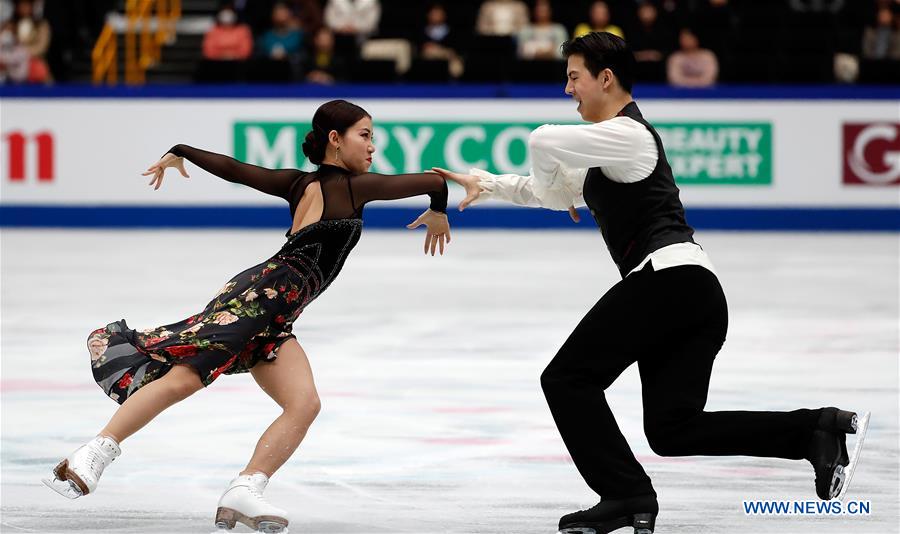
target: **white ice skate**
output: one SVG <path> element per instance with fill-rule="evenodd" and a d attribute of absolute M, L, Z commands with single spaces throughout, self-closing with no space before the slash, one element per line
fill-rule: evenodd
<path fill-rule="evenodd" d="M 268 477 L 262 473 L 255 473 L 251 475 L 241 475 L 234 479 L 220 499 L 218 505 L 215 522 L 216 526 L 220 529 L 230 530 L 239 522 L 261 533 L 285 533 L 289 522 L 286 512 L 268 503 L 263 497 L 263 492 L 268 482 Z"/>
<path fill-rule="evenodd" d="M 41 479 L 47 486 L 67 498 L 74 499 L 93 492 L 104 470 L 121 452 L 119 445 L 111 438 L 103 436 L 98 436 L 72 453 L 58 464 L 53 471 L 54 479 Z"/>

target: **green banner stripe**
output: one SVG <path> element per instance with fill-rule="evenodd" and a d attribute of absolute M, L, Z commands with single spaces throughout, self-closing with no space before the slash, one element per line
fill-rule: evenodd
<path fill-rule="evenodd" d="M 496 173 L 528 174 L 530 165 L 527 156 L 527 142 L 530 132 L 542 124 L 495 122 L 478 123 L 446 122 L 380 122 L 375 125 L 374 139 L 379 152 L 371 170 L 388 174 L 421 171 L 436 165 L 462 171 L 475 166 Z M 654 124 L 663 140 L 667 156 L 679 183 L 686 184 L 764 185 L 772 183 L 772 129 L 770 123 L 699 123 L 672 122 Z M 268 167 L 293 167 L 312 170 L 301 150 L 302 141 L 311 126 L 307 122 L 251 122 L 234 123 L 234 151 L 236 159 Z"/>

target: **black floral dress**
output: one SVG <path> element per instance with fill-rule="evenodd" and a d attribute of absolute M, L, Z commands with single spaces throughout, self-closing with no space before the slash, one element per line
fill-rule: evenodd
<path fill-rule="evenodd" d="M 174 365 L 186 363 L 197 370 L 204 385 L 208 387 L 219 375 L 246 372 L 256 364 L 275 360 L 279 345 L 294 337 L 292 326 L 307 305 L 322 293 L 338 275 L 348 255 L 360 238 L 362 227 L 362 208 L 366 202 L 430 194 L 432 210 L 446 211 L 447 184 L 434 174 L 386 175 L 368 174 L 352 176 L 344 169 L 323 165 L 314 174 L 294 170 L 271 170 L 241 163 L 231 158 L 178 144 L 170 151 L 227 180 L 244 184 L 288 200 L 293 214 L 306 188 L 314 181 L 319 182 L 325 202 L 322 219 L 288 235 L 285 245 L 269 259 L 236 275 L 213 298 L 201 312 L 176 323 L 140 331 L 129 328 L 124 319 L 93 331 L 87 341 L 94 378 L 107 395 L 120 404 L 141 387 L 162 376 Z"/>

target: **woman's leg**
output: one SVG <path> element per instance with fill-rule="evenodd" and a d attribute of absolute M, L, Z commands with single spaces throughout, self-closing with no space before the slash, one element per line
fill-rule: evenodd
<path fill-rule="evenodd" d="M 241 475 L 261 472 L 270 478 L 296 450 L 319 411 L 320 403 L 307 357 L 299 344 L 294 338 L 282 344 L 278 350 L 276 360 L 270 363 L 262 362 L 251 368 L 251 374 L 262 389 L 283 409 L 283 413 L 268 427 L 259 440 L 251 459 Z"/>
<path fill-rule="evenodd" d="M 187 365 L 180 364 L 174 366 L 162 377 L 153 381 L 139 389 L 122 404 L 105 427 L 98 435 L 110 437 L 118 443 L 129 437 L 148 423 L 165 409 L 186 398 L 204 387 L 197 371 L 193 368 Z"/>

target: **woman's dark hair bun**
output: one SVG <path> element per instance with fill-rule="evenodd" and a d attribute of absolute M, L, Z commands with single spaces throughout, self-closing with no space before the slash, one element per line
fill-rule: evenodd
<path fill-rule="evenodd" d="M 317 139 L 315 129 L 308 132 L 302 145 L 302 151 L 311 162 L 317 165 L 321 164 L 321 163 L 324 158 L 325 148 L 324 144 Z"/>
<path fill-rule="evenodd" d="M 321 105 L 314 114 L 312 122 L 312 129 L 308 132 L 302 145 L 303 152 L 312 164 L 320 165 L 325 157 L 325 151 L 328 144 L 328 134 L 332 131 L 337 131 L 341 136 L 345 134 L 348 128 L 365 117 L 372 117 L 362 108 L 344 100 L 333 100 Z"/>

